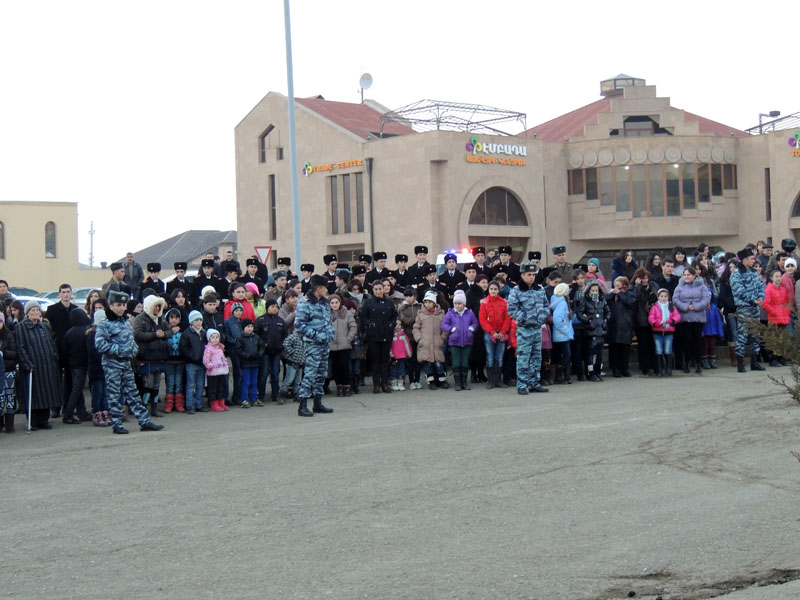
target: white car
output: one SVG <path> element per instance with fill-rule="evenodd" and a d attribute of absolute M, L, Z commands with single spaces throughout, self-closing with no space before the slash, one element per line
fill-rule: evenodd
<path fill-rule="evenodd" d="M 51 305 L 55 303 L 53 301 L 43 297 L 37 296 L 21 296 L 15 296 L 15 299 L 20 301 L 24 305 L 30 300 L 34 300 L 38 301 L 41 307 L 42 313 Z"/>

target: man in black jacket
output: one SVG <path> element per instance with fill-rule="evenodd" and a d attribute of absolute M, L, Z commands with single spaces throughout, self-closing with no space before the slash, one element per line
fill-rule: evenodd
<path fill-rule="evenodd" d="M 670 294 L 671 299 L 680 281 L 680 278 L 673 274 L 674 264 L 674 258 L 670 257 L 665 257 L 662 261 L 662 267 L 661 272 L 654 275 L 652 279 L 657 285 L 659 289 L 663 288 L 668 290 Z"/>
<path fill-rule="evenodd" d="M 65 370 L 69 369 L 72 381 L 72 387 L 63 414 L 63 423 L 68 424 L 78 424 L 82 422 L 92 420 L 91 415 L 87 412 L 83 393 L 88 367 L 88 351 L 86 343 L 86 331 L 91 324 L 89 317 L 82 309 L 69 311 L 70 321 L 72 325 L 63 337 L 61 352 L 66 362 Z M 74 416 L 77 410 L 77 418 Z"/>
<path fill-rule="evenodd" d="M 203 259 L 201 263 L 202 274 L 196 276 L 192 284 L 192 295 L 191 300 L 193 305 L 198 306 L 202 305 L 202 289 L 208 286 L 212 286 L 221 299 L 225 297 L 227 290 L 224 289 L 224 283 L 222 279 L 214 275 L 215 264 L 213 259 Z"/>
<path fill-rule="evenodd" d="M 172 293 L 172 292 L 178 289 L 182 290 L 188 299 L 191 299 L 192 285 L 185 277 L 188 266 L 186 262 L 175 262 L 173 266 L 175 271 L 175 278 L 166 284 L 166 293 L 169 297 Z"/>
<path fill-rule="evenodd" d="M 62 407 L 67 405 L 73 386 L 72 373 L 68 363 L 67 357 L 63 351 L 63 340 L 67 331 L 72 325 L 70 318 L 71 311 L 80 309 L 71 302 L 72 290 L 70 284 L 64 283 L 59 286 L 59 302 L 48 307 L 44 316 L 50 324 L 55 339 L 55 343 L 59 356 L 59 366 L 62 371 L 62 383 L 63 387 L 62 402 Z M 51 409 L 52 418 L 57 418 L 61 413 L 61 409 Z"/>
<path fill-rule="evenodd" d="M 366 274 L 365 284 L 371 287 L 372 283 L 378 280 L 382 280 L 390 275 L 390 271 L 385 267 L 387 258 L 387 252 L 374 252 L 373 256 L 375 263 L 375 267 Z"/>
<path fill-rule="evenodd" d="M 487 264 L 485 264 L 486 252 L 485 247 L 481 246 L 472 248 L 472 252 L 476 269 L 476 276 L 479 274 L 484 274 L 490 282 L 494 278 L 494 269 Z"/>
<path fill-rule="evenodd" d="M 238 281 L 244 284 L 252 282 L 258 287 L 260 294 L 264 292 L 266 285 L 266 281 L 261 278 L 258 274 L 258 269 L 259 261 L 253 257 L 246 259 L 246 270 L 244 274 L 238 278 Z"/>
<path fill-rule="evenodd" d="M 392 300 L 384 296 L 384 289 L 381 281 L 375 281 L 372 286 L 372 295 L 363 303 L 360 318 L 365 330 L 373 381 L 373 393 L 392 393 L 389 384 L 389 369 L 390 351 L 393 338 L 393 332 L 398 321 L 396 308 Z"/>
<path fill-rule="evenodd" d="M 414 248 L 416 259 L 415 264 L 408 268 L 408 284 L 417 289 L 425 280 L 425 269 L 431 265 L 427 261 L 428 247 L 423 245 L 419 245 Z M 422 297 L 418 296 L 419 300 L 422 301 Z"/>
<path fill-rule="evenodd" d="M 443 286 L 446 291 L 448 302 L 452 305 L 453 296 L 459 285 L 466 280 L 466 275 L 457 269 L 457 255 L 450 253 L 445 255 L 446 270 L 442 272 L 439 278 L 439 283 Z"/>

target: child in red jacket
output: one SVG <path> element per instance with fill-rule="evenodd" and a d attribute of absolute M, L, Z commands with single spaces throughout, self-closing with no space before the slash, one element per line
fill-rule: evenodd
<path fill-rule="evenodd" d="M 649 323 L 653 331 L 656 357 L 655 370 L 656 375 L 671 376 L 674 360 L 672 353 L 673 336 L 675 331 L 675 326 L 680 320 L 680 314 L 670 300 L 669 290 L 662 288 L 657 291 L 657 302 L 651 307 L 648 318 Z"/>
<path fill-rule="evenodd" d="M 511 326 L 511 320 L 507 308 L 507 302 L 499 295 L 500 289 L 500 284 L 493 280 L 488 287 L 489 295 L 480 301 L 479 319 L 483 334 L 483 339 L 486 350 L 486 364 L 488 376 L 487 389 L 507 387 L 503 381 L 502 373 L 503 357 L 509 330 Z"/>
<path fill-rule="evenodd" d="M 766 286 L 766 293 L 762 308 L 766 311 L 768 319 L 768 323 L 772 326 L 782 329 L 786 327 L 789 323 L 791 318 L 791 300 L 786 287 L 782 285 L 782 279 L 783 275 L 780 269 L 775 269 L 770 274 L 770 281 Z M 773 367 L 785 366 L 784 359 L 772 353 L 769 365 Z"/>

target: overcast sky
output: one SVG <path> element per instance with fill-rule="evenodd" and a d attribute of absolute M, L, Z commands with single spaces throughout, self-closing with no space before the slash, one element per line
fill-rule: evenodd
<path fill-rule="evenodd" d="M 80 260 L 88 263 L 90 220 L 95 225 L 95 263 L 112 260 L 188 229 L 236 229 L 233 128 L 268 91 L 287 92 L 282 0 L 184 1 L 0 1 L 0 47 L 2 82 L 0 97 L 0 200 L 78 201 Z M 535 2 L 528 0 L 484 1 L 294 0 L 291 5 L 296 96 L 324 95 L 325 99 L 357 102 L 359 74 L 370 71 L 375 83 L 366 95 L 394 109 L 423 98 L 485 104 L 526 113 L 528 128 L 598 99 L 600 81 L 621 73 L 643 78 L 676 106 L 741 129 L 757 124 L 759 111 L 781 110 L 785 115 L 800 110 L 799 85 L 790 71 L 798 55 L 794 3 L 786 1 L 764 4 L 727 2 Z"/>

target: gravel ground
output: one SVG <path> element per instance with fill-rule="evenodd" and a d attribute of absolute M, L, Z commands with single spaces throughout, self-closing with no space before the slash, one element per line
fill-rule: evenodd
<path fill-rule="evenodd" d="M 16 436 L 0 435 L 6 467 L 0 476 L 1 598 L 48 598 L 288 598 L 464 598 L 609 599 L 629 597 L 691 600 L 721 596 L 751 600 L 800 597 L 797 580 L 800 574 L 799 462 L 789 451 L 799 449 L 800 408 L 760 373 L 737 374 L 729 366 L 710 373 L 553 386 L 551 393 L 517 396 L 513 390 L 421 391 L 325 399 L 336 413 L 300 420 L 294 404 L 188 416 L 174 413 L 158 420 L 166 430 L 144 434 L 134 425 L 127 437 L 87 424 L 25 434 L 18 416 Z"/>

